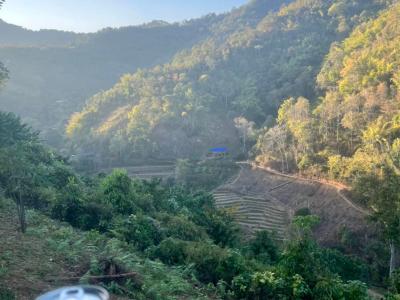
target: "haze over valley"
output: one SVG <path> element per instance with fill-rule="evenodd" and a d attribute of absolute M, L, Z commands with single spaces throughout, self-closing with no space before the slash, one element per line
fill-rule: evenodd
<path fill-rule="evenodd" d="M 175 22 L 156 20 L 142 24 L 82 33 L 51 29 L 33 30 L 0 20 L 0 223 L 0 299 L 31 299 L 58 287 L 88 283 L 102 287 L 116 299 L 398 299 L 400 292 L 399 250 L 400 244 L 400 2 L 395 0 L 250 0 L 241 5 L 212 6 L 208 1 L 193 3 L 192 11 L 178 0 L 168 4 L 136 2 L 148 13 L 167 5 L 164 19 L 179 19 L 182 14 L 193 15 L 196 9 L 211 12 L 203 16 Z M 91 7 L 100 16 L 113 22 L 126 20 L 127 15 L 116 8 L 108 12 L 109 2 L 103 7 Z M 20 17 L 9 0 L 0 2 L 0 15 Z M 57 13 L 51 4 L 40 0 L 44 20 Z M 32 5 L 15 3 L 23 13 L 33 12 Z M 88 8 L 86 1 L 76 5 L 82 15 Z M 59 18 L 73 24 L 73 17 L 66 12 Z"/>

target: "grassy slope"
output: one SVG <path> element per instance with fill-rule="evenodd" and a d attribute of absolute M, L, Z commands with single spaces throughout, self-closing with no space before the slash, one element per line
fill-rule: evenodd
<path fill-rule="evenodd" d="M 65 260 L 57 255 L 57 253 L 49 248 L 46 240 L 32 233 L 31 227 L 28 234 L 22 235 L 18 230 L 17 220 L 14 208 L 2 200 L 0 214 L 0 219 L 1 223 L 0 230 L 1 241 L 0 246 L 0 287 L 11 289 L 16 292 L 17 299 L 27 299 L 44 291 L 55 287 L 52 283 L 46 282 L 45 277 L 57 276 L 62 273 L 65 276 L 71 276 L 75 275 L 73 268 L 67 264 Z"/>
<path fill-rule="evenodd" d="M 31 299 L 44 291 L 65 285 L 78 284 L 78 280 L 61 281 L 56 278 L 82 277 L 86 273 L 96 260 L 100 261 L 104 257 L 111 257 L 119 265 L 124 267 L 124 272 L 138 272 L 140 276 L 138 282 L 142 283 L 142 288 L 129 297 L 135 299 L 207 299 L 214 298 L 198 288 L 197 282 L 190 283 L 183 278 L 184 270 L 177 268 L 168 268 L 160 263 L 147 260 L 138 256 L 132 248 L 116 240 L 106 238 L 100 234 L 79 232 L 66 225 L 54 221 L 34 211 L 27 211 L 28 228 L 27 233 L 23 235 L 18 230 L 15 206 L 10 201 L 0 198 L 0 299 L 5 300 L 4 291 L 8 289 L 14 291 L 17 300 Z M 126 299 L 114 295 L 113 299 Z"/>

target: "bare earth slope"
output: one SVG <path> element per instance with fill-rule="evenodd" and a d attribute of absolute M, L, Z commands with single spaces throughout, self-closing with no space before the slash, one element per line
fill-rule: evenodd
<path fill-rule="evenodd" d="M 12 290 L 16 295 L 18 299 L 31 299 L 43 292 L 57 287 L 51 282 L 45 280 L 45 277 L 70 276 L 76 276 L 76 271 L 66 263 L 66 261 L 49 248 L 46 239 L 37 236 L 31 233 L 30 228 L 28 233 L 24 235 L 18 230 L 18 223 L 15 212 L 7 205 L 5 207 L 0 198 L 0 234 L 1 238 L 0 249 L 0 279 L 0 288 Z"/>
<path fill-rule="evenodd" d="M 355 232 L 362 232 L 367 226 L 363 210 L 345 200 L 336 187 L 325 184 L 283 176 L 245 165 L 242 165 L 242 170 L 236 179 L 214 191 L 214 196 L 219 207 L 229 207 L 240 206 L 235 212 L 239 223 L 253 231 L 259 228 L 270 229 L 277 229 L 278 236 L 283 237 L 290 219 L 297 209 L 308 207 L 314 215 L 318 215 L 322 220 L 316 231 L 316 235 L 319 241 L 325 244 L 329 244 L 337 240 L 339 230 L 343 227 Z M 242 209 L 247 206 L 243 199 L 245 195 L 256 195 L 264 200 L 258 202 L 258 207 L 252 204 L 250 209 Z M 238 195 L 237 201 L 229 202 L 229 195 Z M 255 218 L 255 214 L 262 215 L 262 219 Z M 281 217 L 277 217 L 276 211 L 281 211 Z M 244 225 L 242 219 L 249 220 Z"/>

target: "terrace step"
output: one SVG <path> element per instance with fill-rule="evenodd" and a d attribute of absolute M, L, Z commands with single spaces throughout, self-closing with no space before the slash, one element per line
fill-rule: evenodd
<path fill-rule="evenodd" d="M 217 203 L 218 202 L 225 202 L 231 200 L 242 200 L 242 198 L 235 196 L 216 196 L 218 197 L 214 197 Z"/>
<path fill-rule="evenodd" d="M 241 220 L 237 222 L 240 223 L 238 224 L 244 225 L 248 227 L 257 228 L 262 228 L 271 230 L 284 233 L 284 229 L 280 226 L 277 226 L 272 224 L 260 223 L 255 224 L 244 220 L 244 221 Z"/>
<path fill-rule="evenodd" d="M 279 217 L 283 217 L 287 215 L 286 212 L 282 211 L 271 210 L 267 207 L 260 207 L 254 208 L 256 207 L 251 207 L 244 205 L 238 205 L 233 207 L 237 208 L 237 211 L 241 213 L 252 214 L 256 214 L 254 215 L 260 214 L 267 215 L 271 215 Z"/>
<path fill-rule="evenodd" d="M 252 230 L 250 231 L 259 230 L 266 230 L 272 233 L 276 233 L 279 237 L 283 237 L 285 235 L 285 231 L 282 230 L 282 229 L 274 227 L 261 225 L 260 226 L 243 222 L 239 222 L 238 224 L 243 227 L 250 229 Z"/>
<path fill-rule="evenodd" d="M 253 213 L 239 212 L 235 212 L 235 215 L 240 216 L 246 216 L 250 218 L 259 218 L 271 220 L 285 220 L 285 216 L 283 215 L 278 216 L 276 215 L 270 215 L 262 212 L 260 213 Z"/>
<path fill-rule="evenodd" d="M 258 230 L 267 230 L 271 232 L 276 232 L 276 239 L 284 239 L 287 226 L 288 214 L 284 207 L 279 205 L 275 199 L 267 195 L 252 193 L 242 194 L 226 189 L 219 189 L 214 192 L 214 197 L 217 207 L 225 209 L 232 209 L 234 217 L 240 226 L 247 230 L 252 234 Z"/>
<path fill-rule="evenodd" d="M 239 221 L 243 221 L 254 224 L 267 224 L 281 227 L 285 227 L 286 223 L 284 221 L 280 220 L 259 219 L 258 219 L 242 217 L 237 217 L 239 218 L 235 218 Z"/>
<path fill-rule="evenodd" d="M 275 208 L 267 205 L 256 205 L 248 203 L 241 203 L 243 208 L 244 207 L 245 207 L 249 209 L 256 209 L 266 211 L 273 214 L 285 214 L 286 212 L 284 210 L 278 209 Z"/>
<path fill-rule="evenodd" d="M 270 215 L 263 213 L 258 214 L 242 213 L 235 213 L 235 216 L 243 218 L 241 217 L 244 217 L 250 219 L 268 220 L 271 221 L 277 221 L 285 223 L 286 219 L 284 215 L 280 216 L 276 216 Z"/>

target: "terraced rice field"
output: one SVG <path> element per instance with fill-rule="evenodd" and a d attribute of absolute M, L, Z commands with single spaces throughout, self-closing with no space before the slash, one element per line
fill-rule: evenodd
<path fill-rule="evenodd" d="M 127 170 L 129 176 L 133 178 L 147 179 L 156 178 L 165 178 L 174 177 L 175 173 L 175 165 L 171 164 L 169 165 L 150 165 L 136 166 L 124 167 L 120 168 L 123 169 Z M 107 173 L 111 173 L 113 169 L 109 168 L 110 169 L 103 169 L 102 172 Z"/>
<path fill-rule="evenodd" d="M 365 215 L 344 199 L 336 187 L 310 180 L 297 179 L 286 176 L 273 173 L 250 166 L 242 165 L 240 174 L 232 184 L 224 185 L 233 193 L 251 195 L 251 193 L 273 200 L 272 203 L 276 203 L 282 206 L 288 212 L 289 218 L 299 209 L 304 208 L 309 208 L 312 214 L 319 216 L 321 221 L 314 231 L 316 239 L 324 245 L 332 245 L 336 242 L 341 230 L 344 228 L 361 236 L 366 236 L 365 229 L 368 225 L 365 219 Z"/>
<path fill-rule="evenodd" d="M 273 199 L 267 196 L 259 194 L 250 194 L 252 193 L 241 194 L 228 189 L 221 188 L 214 191 L 214 196 L 218 208 L 228 209 L 233 213 L 237 221 L 247 233 L 252 234 L 258 230 L 267 230 L 272 233 L 274 233 L 276 238 L 281 240 L 285 238 L 285 234 L 287 229 L 288 219 L 288 215 L 287 210 Z"/>
<path fill-rule="evenodd" d="M 141 179 L 162 178 L 173 177 L 175 174 L 175 165 L 159 165 L 157 166 L 137 166 L 125 168 L 130 176 L 133 177 L 141 178 Z"/>

